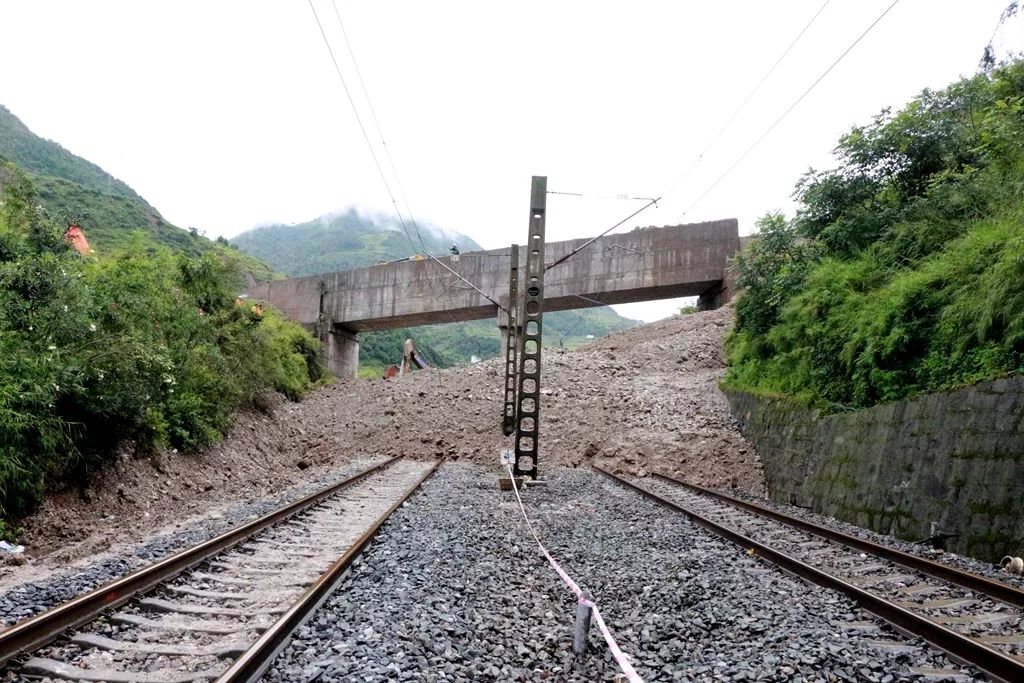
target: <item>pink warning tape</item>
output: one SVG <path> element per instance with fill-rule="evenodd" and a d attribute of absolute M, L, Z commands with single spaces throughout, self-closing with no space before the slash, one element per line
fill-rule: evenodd
<path fill-rule="evenodd" d="M 580 603 L 590 607 L 593 616 L 606 642 L 613 657 L 629 683 L 643 683 L 643 679 L 636 672 L 628 658 L 619 647 L 606 624 L 596 604 L 587 598 L 577 583 L 570 577 L 550 554 L 540 540 L 525 510 L 511 466 L 507 466 L 509 475 L 521 512 L 530 532 L 543 555 L 563 581 L 575 595 Z"/>

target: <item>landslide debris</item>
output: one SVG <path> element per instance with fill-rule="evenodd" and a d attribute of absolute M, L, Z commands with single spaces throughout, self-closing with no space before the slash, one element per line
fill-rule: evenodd
<path fill-rule="evenodd" d="M 35 562 L 55 567 L 211 514 L 237 501 L 264 499 L 349 460 L 400 455 L 430 459 L 442 457 L 494 465 L 497 474 L 498 449 L 512 445 L 500 432 L 504 359 L 495 359 L 467 367 L 423 370 L 393 380 L 344 380 L 314 393 L 301 403 L 278 402 L 269 413 L 240 414 L 226 440 L 199 454 L 163 454 L 160 458 L 137 459 L 125 454 L 115 466 L 99 474 L 84 495 L 70 491 L 49 497 L 40 511 L 24 521 L 24 542 Z M 764 491 L 762 466 L 753 447 L 740 435 L 717 383 L 724 371 L 723 339 L 732 323 L 732 308 L 684 315 L 617 333 L 574 351 L 545 349 L 543 363 L 540 472 L 557 467 L 587 467 L 592 463 L 630 474 L 664 471 L 704 485 L 735 487 L 757 495 Z"/>
<path fill-rule="evenodd" d="M 754 448 L 741 436 L 718 384 L 725 367 L 723 340 L 732 322 L 732 308 L 679 316 L 611 335 L 575 351 L 545 349 L 542 362 L 540 468 L 588 466 L 593 463 L 640 476 L 655 470 L 678 474 L 697 483 L 715 486 L 735 486 L 751 493 L 764 493 L 763 472 Z M 295 442 L 293 448 L 312 448 L 320 459 L 332 450 L 432 458 L 441 457 L 495 463 L 499 449 L 512 444 L 500 434 L 504 359 L 493 359 L 473 366 L 444 370 L 429 369 L 384 382 L 343 382 L 310 398 L 307 403 L 324 404 L 322 412 L 330 420 Z"/>

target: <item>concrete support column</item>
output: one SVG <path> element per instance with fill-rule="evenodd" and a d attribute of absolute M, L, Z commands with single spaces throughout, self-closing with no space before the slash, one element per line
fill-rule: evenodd
<path fill-rule="evenodd" d="M 716 286 L 700 294 L 697 303 L 697 309 L 700 311 L 706 311 L 719 308 L 730 300 L 730 291 L 720 284 Z"/>
<path fill-rule="evenodd" d="M 326 342 L 327 365 L 329 370 L 339 378 L 348 378 L 356 376 L 359 365 L 359 337 L 356 332 L 333 326 L 328 332 Z"/>
<path fill-rule="evenodd" d="M 725 272 L 725 277 L 721 283 L 704 292 L 699 296 L 697 306 L 700 311 L 716 309 L 728 304 L 737 296 L 738 290 L 736 280 L 737 274 L 732 263 L 733 259 L 731 256 L 727 261 L 727 266 Z"/>

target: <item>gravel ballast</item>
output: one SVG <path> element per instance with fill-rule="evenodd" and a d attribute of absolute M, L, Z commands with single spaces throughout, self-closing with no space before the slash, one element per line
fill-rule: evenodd
<path fill-rule="evenodd" d="M 763 497 L 750 495 L 742 491 L 729 491 L 728 494 L 817 524 L 833 528 L 849 535 L 893 548 L 900 551 L 921 557 L 959 569 L 1019 587 L 1024 589 L 1024 576 L 1011 574 L 997 566 L 979 559 L 934 549 L 926 542 L 913 543 L 885 534 L 880 533 L 800 507 L 782 504 Z"/>
<path fill-rule="evenodd" d="M 524 491 L 525 504 L 549 550 L 600 606 L 610 628 L 645 680 L 865 680 L 872 681 L 921 680 L 907 673 L 908 667 L 951 668 L 946 657 L 873 622 L 846 598 L 790 577 L 674 514 L 584 469 L 552 471 L 547 484 Z M 591 655 L 576 663 L 571 648 L 575 599 L 539 553 L 524 524 L 512 494 L 497 491 L 498 468 L 460 463 L 446 465 L 389 521 L 342 586 L 300 630 L 264 676 L 267 681 L 501 680 L 614 681 L 618 671 L 595 627 L 590 634 Z"/>

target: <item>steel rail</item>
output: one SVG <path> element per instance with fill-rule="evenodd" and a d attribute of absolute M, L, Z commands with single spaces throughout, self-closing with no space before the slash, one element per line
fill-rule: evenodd
<path fill-rule="evenodd" d="M 0 667 L 16 656 L 33 651 L 50 642 L 66 631 L 91 621 L 107 610 L 123 605 L 139 594 L 150 590 L 168 579 L 245 540 L 262 530 L 287 519 L 358 481 L 389 466 L 402 456 L 396 456 L 262 516 L 197 545 L 183 550 L 12 626 L 0 633 Z"/>
<path fill-rule="evenodd" d="M 897 627 L 924 639 L 953 656 L 971 664 L 999 679 L 1007 681 L 1024 681 L 1024 660 L 1003 653 L 889 601 L 740 533 L 660 496 L 594 464 L 593 469 L 619 484 L 635 491 L 661 505 L 686 516 L 695 523 L 773 563 L 785 570 L 814 583 L 839 592 L 854 600 L 860 607 L 876 615 Z"/>
<path fill-rule="evenodd" d="M 728 494 L 703 487 L 663 474 L 654 472 L 654 476 L 706 496 L 827 539 L 886 559 L 903 566 L 976 592 L 985 594 L 997 600 L 1019 607 L 1024 607 L 1024 590 L 1009 584 L 990 579 L 864 539 L 755 503 L 746 501 Z"/>
<path fill-rule="evenodd" d="M 331 594 L 353 562 L 365 548 L 394 511 L 404 503 L 443 462 L 438 460 L 385 512 L 373 524 L 341 557 L 330 566 L 270 628 L 217 679 L 216 683 L 236 683 L 258 681 L 280 651 L 286 647 L 292 634 Z"/>

